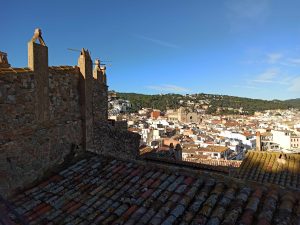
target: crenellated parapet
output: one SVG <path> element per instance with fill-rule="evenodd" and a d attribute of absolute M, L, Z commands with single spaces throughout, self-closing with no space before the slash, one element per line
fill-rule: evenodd
<path fill-rule="evenodd" d="M 107 121 L 108 115 L 108 89 L 106 75 L 106 68 L 105 66 L 101 66 L 101 61 L 98 59 L 95 60 L 95 65 L 93 70 L 94 84 L 94 94 L 93 98 L 94 110 L 94 122 L 103 121 Z"/>
<path fill-rule="evenodd" d="M 9 65 L 7 55 L 5 52 L 1 52 L 0 50 L 0 68 L 8 68 L 10 67 L 10 63 Z"/>
<path fill-rule="evenodd" d="M 80 70 L 81 74 L 79 81 L 80 101 L 82 119 L 83 143 L 84 150 L 88 150 L 92 148 L 93 138 L 93 81 L 92 62 L 89 51 L 82 48 L 78 61 L 78 66 Z"/>
<path fill-rule="evenodd" d="M 93 75 L 93 64 L 89 50 L 81 49 L 77 66 L 48 66 L 48 48 L 42 36 L 42 30 L 37 28 L 28 43 L 28 67 L 22 68 L 12 68 L 8 62 L 6 53 L 0 52 L 0 107 L 1 111 L 0 124 L 0 162 L 4 162 L 0 169 L 0 194 L 8 195 L 15 189 L 24 187 L 33 181 L 39 179 L 50 169 L 66 163 L 73 157 L 85 151 L 92 151 L 94 144 L 94 133 L 95 121 L 107 122 L 107 90 L 105 70 L 99 64 L 95 79 Z"/>
<path fill-rule="evenodd" d="M 34 33 L 33 37 L 28 43 L 28 66 L 34 73 L 35 78 L 36 94 L 36 104 L 35 111 L 37 120 L 41 122 L 45 121 L 49 119 L 49 79 L 48 52 L 48 48 L 45 43 L 41 35 L 42 35 L 41 29 L 37 28 Z M 39 39 L 40 44 L 34 42 Z"/>
<path fill-rule="evenodd" d="M 93 71 L 93 75 L 94 79 L 98 81 L 100 85 L 108 86 L 107 85 L 106 70 L 106 66 L 101 66 L 101 61 L 98 59 L 96 59 L 95 62 L 95 66 Z"/>
<path fill-rule="evenodd" d="M 33 36 L 28 43 L 28 67 L 22 68 L 14 68 L 9 65 L 6 53 L 0 52 L 0 108 L 1 112 L 0 123 L 0 162 L 4 162 L 0 165 L 0 195 L 9 195 L 19 189 L 23 189 L 33 182 L 42 179 L 44 175 L 53 169 L 69 163 L 75 158 L 89 152 L 106 155 L 116 155 L 123 158 L 134 159 L 138 157 L 139 135 L 127 131 L 125 124 L 109 124 L 108 119 L 108 89 L 106 75 L 106 67 L 101 65 L 100 60 L 96 60 L 94 69 L 90 53 L 87 49 L 81 49 L 77 66 L 48 66 L 48 48 L 43 38 L 41 29 L 36 29 Z"/>

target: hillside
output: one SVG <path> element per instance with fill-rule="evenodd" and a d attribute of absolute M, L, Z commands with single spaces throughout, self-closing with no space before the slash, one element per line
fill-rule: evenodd
<path fill-rule="evenodd" d="M 292 99 L 284 101 L 286 103 L 291 105 L 296 108 L 300 108 L 300 98 L 296 98 L 298 99 Z"/>
<path fill-rule="evenodd" d="M 217 112 L 221 114 L 252 114 L 256 111 L 270 110 L 275 109 L 279 109 L 300 108 L 300 99 L 293 99 L 284 101 L 276 100 L 269 101 L 265 100 L 222 95 L 204 94 L 204 93 L 189 95 L 172 94 L 156 95 L 151 95 L 132 93 L 117 93 L 118 98 L 129 100 L 132 104 L 132 111 L 135 112 L 142 108 L 155 108 L 159 109 L 163 111 L 169 108 L 175 109 L 181 106 L 187 106 L 192 107 L 196 109 L 201 109 L 205 105 L 210 107 L 205 111 L 208 113 L 213 114 Z"/>

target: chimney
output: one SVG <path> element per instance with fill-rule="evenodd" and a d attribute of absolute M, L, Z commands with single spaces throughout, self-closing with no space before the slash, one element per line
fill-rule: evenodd
<path fill-rule="evenodd" d="M 93 82 L 92 61 L 90 55 L 88 51 L 84 49 L 82 49 L 81 53 L 78 60 L 78 64 L 82 76 L 80 78 L 80 98 L 81 112 L 82 118 L 83 136 L 84 150 L 87 150 L 92 149 L 93 145 Z"/>
<path fill-rule="evenodd" d="M 36 96 L 37 100 L 36 109 L 36 116 L 39 121 L 46 121 L 49 117 L 49 82 L 48 77 L 49 73 L 48 62 L 48 49 L 41 35 L 42 35 L 41 29 L 37 28 L 34 33 L 33 37 L 28 43 L 28 67 L 34 71 L 36 90 Z M 40 44 L 34 42 L 39 39 Z"/>
<path fill-rule="evenodd" d="M 2 52 L 0 50 L 0 68 L 9 68 L 10 66 L 9 62 L 8 64 L 7 53 L 3 52 Z"/>

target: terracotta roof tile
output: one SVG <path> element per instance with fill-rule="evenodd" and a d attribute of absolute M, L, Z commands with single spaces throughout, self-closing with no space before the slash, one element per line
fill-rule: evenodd
<path fill-rule="evenodd" d="M 209 178 L 195 173 L 188 174 L 160 168 L 148 166 L 138 163 L 134 163 L 97 156 L 92 157 L 78 162 L 42 183 L 10 199 L 14 206 L 15 210 L 31 224 L 150 224 L 239 224 L 289 224 L 296 223 L 300 217 L 299 192 L 286 191 L 282 192 L 276 189 L 270 191 L 263 187 L 248 187 L 242 184 Z M 8 213 L 10 219 L 18 225 L 17 218 Z"/>
<path fill-rule="evenodd" d="M 263 183 L 271 183 L 287 187 L 296 189 L 300 189 L 300 179 L 298 179 L 300 176 L 299 163 L 300 165 L 300 155 L 294 154 L 289 154 L 270 152 L 250 151 L 246 156 L 241 165 L 238 173 L 237 177 L 244 179 L 251 180 Z"/>

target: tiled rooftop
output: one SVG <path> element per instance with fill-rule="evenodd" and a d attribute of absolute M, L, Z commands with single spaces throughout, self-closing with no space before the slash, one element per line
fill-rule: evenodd
<path fill-rule="evenodd" d="M 227 150 L 229 150 L 229 148 L 224 146 L 219 146 L 209 145 L 205 148 L 202 147 L 198 148 L 198 151 L 209 152 L 217 152 L 222 153 L 226 151 Z"/>
<path fill-rule="evenodd" d="M 250 151 L 246 156 L 241 165 L 239 171 L 238 177 L 242 179 L 252 180 L 257 181 L 263 183 L 271 183 L 287 187 L 295 188 L 300 189 L 300 154 L 289 154 L 270 152 Z"/>
<path fill-rule="evenodd" d="M 143 162 L 131 162 L 96 156 L 84 159 L 76 163 L 32 188 L 10 199 L 12 205 L 16 212 L 31 224 L 150 224 L 154 225 L 159 224 L 207 224 L 211 225 L 222 224 L 299 224 L 300 218 L 300 211 L 299 192 L 284 192 L 275 187 L 268 190 L 261 186 L 255 187 L 237 183 L 232 180 L 230 182 L 224 181 L 219 178 L 210 178 L 200 173 L 177 171 L 173 168 L 161 167 Z M 11 213 L 7 215 L 12 219 L 16 217 Z M 15 218 L 15 224 L 19 224 Z"/>
<path fill-rule="evenodd" d="M 154 161 L 158 163 L 169 164 L 183 167 L 187 167 L 191 168 L 200 169 L 211 172 L 221 173 L 224 174 L 228 174 L 230 170 L 229 166 L 220 165 L 205 163 L 201 163 L 190 161 L 178 160 L 178 161 L 174 159 L 168 155 L 168 152 L 159 153 L 155 153 L 151 152 L 152 153 L 146 153 L 142 155 L 142 158 L 146 160 Z"/>
<path fill-rule="evenodd" d="M 205 164 L 215 166 L 235 167 L 237 168 L 241 165 L 242 161 L 238 160 L 232 160 L 214 159 L 208 159 L 200 157 L 194 156 L 192 157 L 188 157 L 184 160 L 187 161 L 197 163 Z"/>
<path fill-rule="evenodd" d="M 202 159 L 198 159 L 191 157 L 192 158 L 187 158 L 181 161 L 182 160 L 176 160 L 172 157 L 171 157 L 169 153 L 168 148 L 164 151 L 160 151 L 161 147 L 157 150 L 149 148 L 145 148 L 140 151 L 140 155 L 143 159 L 157 162 L 162 163 L 171 164 L 184 167 L 195 168 L 217 173 L 228 174 L 233 172 L 233 170 L 232 169 L 236 170 L 234 172 L 236 172 L 237 168 L 241 165 L 241 161 L 233 160 L 224 160 Z M 187 150 L 182 150 L 185 151 Z M 206 156 L 201 156 L 204 157 Z"/>

